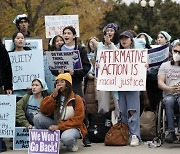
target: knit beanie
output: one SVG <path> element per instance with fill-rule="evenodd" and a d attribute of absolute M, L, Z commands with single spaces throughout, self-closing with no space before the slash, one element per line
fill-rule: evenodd
<path fill-rule="evenodd" d="M 70 74 L 69 73 L 65 73 L 63 74 L 59 74 L 56 78 L 56 80 L 62 79 L 68 81 L 72 86 L 72 78 Z"/>

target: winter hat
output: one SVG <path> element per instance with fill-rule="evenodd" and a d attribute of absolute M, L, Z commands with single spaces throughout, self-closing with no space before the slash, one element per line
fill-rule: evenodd
<path fill-rule="evenodd" d="M 69 73 L 65 73 L 63 74 L 59 74 L 56 78 L 56 80 L 62 79 L 68 81 L 72 86 L 72 78 L 70 74 Z"/>
<path fill-rule="evenodd" d="M 37 78 L 32 81 L 33 82 L 35 80 L 37 80 L 41 82 L 43 89 L 43 91 L 49 90 L 48 89 L 46 82 L 42 79 L 40 78 Z"/>
<path fill-rule="evenodd" d="M 29 20 L 26 14 L 20 14 L 22 15 L 17 15 L 13 21 L 14 24 L 18 25 L 20 21 L 20 20 L 24 19 L 28 21 L 29 23 Z"/>
<path fill-rule="evenodd" d="M 159 34 L 163 34 L 165 38 L 166 38 L 168 42 L 171 40 L 171 36 L 166 32 L 164 31 L 160 31 Z"/>
<path fill-rule="evenodd" d="M 119 26 L 117 24 L 113 23 L 109 23 L 108 25 L 103 28 L 103 32 L 105 32 L 107 28 L 111 28 L 115 30 L 115 31 L 119 30 Z"/>
<path fill-rule="evenodd" d="M 132 33 L 128 31 L 125 31 L 121 33 L 120 35 L 120 39 L 123 37 L 121 36 L 125 36 L 130 38 L 133 39 L 133 37 Z"/>
<path fill-rule="evenodd" d="M 147 33 L 140 33 L 137 35 L 137 39 L 140 35 L 145 35 L 147 38 L 149 42 L 149 44 L 151 44 L 153 39 L 152 39 L 151 35 L 150 37 Z"/>
<path fill-rule="evenodd" d="M 172 48 L 176 43 L 180 42 L 180 39 L 175 39 L 177 40 L 174 40 L 171 44 Z"/>

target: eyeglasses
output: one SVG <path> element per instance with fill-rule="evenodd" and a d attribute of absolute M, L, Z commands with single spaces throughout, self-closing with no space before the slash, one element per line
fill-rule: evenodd
<path fill-rule="evenodd" d="M 180 55 L 180 50 L 173 50 L 174 53 L 179 53 Z"/>

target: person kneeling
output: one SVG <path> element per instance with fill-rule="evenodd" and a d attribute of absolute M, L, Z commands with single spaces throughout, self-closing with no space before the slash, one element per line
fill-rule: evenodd
<path fill-rule="evenodd" d="M 72 90 L 72 79 L 70 74 L 69 73 L 65 73 L 63 74 L 59 74 L 56 78 L 55 88 L 53 93 L 51 95 L 44 98 L 41 103 L 40 109 L 41 113 L 35 116 L 34 119 L 34 124 L 37 129 L 48 129 L 52 131 L 59 130 L 61 131 L 61 142 L 66 146 L 67 150 L 72 151 L 78 151 L 77 141 L 80 137 L 84 138 L 86 133 L 87 133 L 87 129 L 84 123 L 83 122 L 85 114 L 84 104 L 83 103 L 82 98 L 78 95 L 74 94 Z"/>

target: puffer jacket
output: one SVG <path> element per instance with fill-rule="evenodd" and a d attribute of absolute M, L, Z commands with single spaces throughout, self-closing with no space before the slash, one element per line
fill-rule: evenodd
<path fill-rule="evenodd" d="M 45 97 L 41 103 L 41 105 L 44 104 L 50 104 L 47 102 L 55 103 L 56 105 L 56 107 L 54 113 L 54 119 L 56 123 L 59 127 L 60 130 L 63 131 L 68 129 L 75 128 L 79 129 L 82 137 L 83 139 L 87 133 L 87 129 L 84 123 L 83 122 L 85 115 L 85 111 L 84 104 L 82 98 L 78 95 L 74 96 L 76 95 L 72 92 L 71 92 L 70 96 L 67 102 L 65 102 L 62 112 L 61 116 L 59 112 L 60 106 L 60 105 L 59 101 L 55 100 L 52 96 L 52 94 L 49 96 Z"/>

